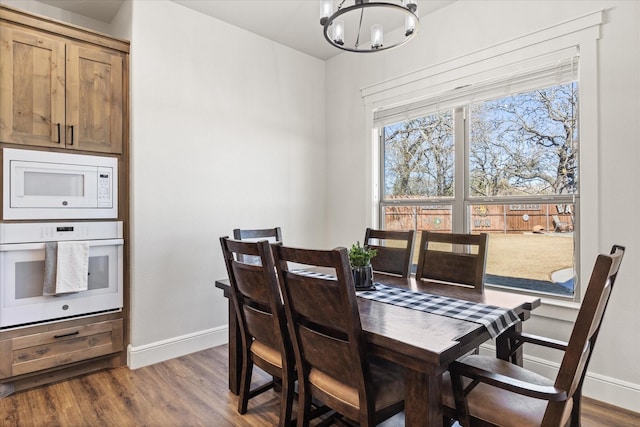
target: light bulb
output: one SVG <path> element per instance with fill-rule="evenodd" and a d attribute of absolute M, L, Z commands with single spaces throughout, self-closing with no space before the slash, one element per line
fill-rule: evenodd
<path fill-rule="evenodd" d="M 383 28 L 382 24 L 375 24 L 371 26 L 371 48 L 374 49 L 378 49 L 382 47 L 383 45 Z"/>
<path fill-rule="evenodd" d="M 336 45 L 343 45 L 344 43 L 344 21 L 340 20 L 334 20 L 332 24 L 332 39 Z"/>
<path fill-rule="evenodd" d="M 415 19 L 413 15 L 406 15 L 405 20 L 405 36 L 409 36 L 410 35 L 415 31 Z"/>
<path fill-rule="evenodd" d="M 324 25 L 329 17 L 332 15 L 333 11 L 333 0 L 321 0 L 320 5 L 320 21 L 321 25 Z"/>

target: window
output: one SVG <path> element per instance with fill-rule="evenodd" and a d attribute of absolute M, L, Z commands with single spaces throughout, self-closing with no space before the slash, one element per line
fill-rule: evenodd
<path fill-rule="evenodd" d="M 490 233 L 487 266 L 487 285 L 568 297 L 574 297 L 579 203 L 579 155 L 577 63 L 571 58 L 569 67 L 551 67 L 505 81 L 464 89 L 437 99 L 426 99 L 405 107 L 385 111 L 387 121 L 380 128 L 381 152 L 380 214 L 381 226 L 388 229 L 436 230 L 446 232 Z M 409 112 L 409 118 L 389 123 L 400 111 Z M 512 93 L 513 86 L 522 89 Z"/>

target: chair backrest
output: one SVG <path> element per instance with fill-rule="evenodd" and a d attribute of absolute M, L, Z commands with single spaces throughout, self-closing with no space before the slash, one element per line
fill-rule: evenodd
<path fill-rule="evenodd" d="M 298 385 L 301 396 L 314 395 L 324 402 L 328 400 L 332 402 L 329 406 L 346 416 L 361 419 L 362 414 L 373 413 L 372 385 L 365 379 L 371 378 L 364 337 L 357 305 L 355 288 L 346 249 L 340 248 L 324 251 L 292 248 L 284 246 L 274 246 L 273 251 L 298 372 Z M 358 412 L 344 403 L 331 401 L 331 396 L 321 395 L 322 391 L 313 385 L 310 376 L 323 378 L 327 381 L 357 388 L 360 405 Z M 329 268 L 334 278 L 305 274 L 290 268 L 290 262 L 293 269 L 301 266 Z"/>
<path fill-rule="evenodd" d="M 262 229 L 233 229 L 234 240 L 251 240 L 266 239 L 272 242 L 282 242 L 282 235 L 280 227 L 274 227 L 276 228 Z"/>
<path fill-rule="evenodd" d="M 276 276 L 273 258 L 269 242 L 265 240 L 257 242 L 247 242 L 232 240 L 227 237 L 221 237 L 220 240 L 232 291 L 232 298 L 237 315 L 241 338 L 245 349 L 249 348 L 252 342 L 256 340 L 274 349 L 279 349 L 283 357 L 282 364 L 284 370 L 293 365 L 293 354 L 287 339 L 288 335 L 285 315 Z M 259 264 L 242 262 L 246 255 L 260 260 Z"/>
<path fill-rule="evenodd" d="M 554 386 L 567 391 L 568 398 L 572 397 L 581 384 L 586 373 L 586 369 L 593 350 L 598 333 L 625 250 L 623 246 L 614 246 L 610 255 L 599 255 L 595 263 L 589 283 L 570 338 Z M 553 420 L 560 420 L 565 414 L 565 402 L 549 402 L 542 425 L 551 425 Z"/>
<path fill-rule="evenodd" d="M 254 242 L 261 240 L 266 240 L 272 243 L 282 243 L 282 235 L 280 227 L 274 227 L 276 228 L 262 229 L 234 229 L 233 231 L 234 239 Z M 242 255 L 240 260 L 246 263 L 255 264 L 261 263 L 257 257 L 246 255 Z"/>
<path fill-rule="evenodd" d="M 393 274 L 403 277 L 409 277 L 412 260 L 413 248 L 415 231 L 375 230 L 367 227 L 363 246 L 378 250 L 376 256 L 371 259 L 373 271 Z"/>
<path fill-rule="evenodd" d="M 416 280 L 429 280 L 467 286 L 479 292 L 483 291 L 486 263 L 488 237 L 487 233 L 472 234 L 438 233 L 423 230 L 419 248 L 419 258 L 416 273 Z"/>

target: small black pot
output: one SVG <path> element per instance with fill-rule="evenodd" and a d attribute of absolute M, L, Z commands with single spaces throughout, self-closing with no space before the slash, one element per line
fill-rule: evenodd
<path fill-rule="evenodd" d="M 372 267 L 370 264 L 366 266 L 352 266 L 351 268 L 354 280 L 356 290 L 374 290 L 375 288 L 373 284 L 373 274 Z"/>

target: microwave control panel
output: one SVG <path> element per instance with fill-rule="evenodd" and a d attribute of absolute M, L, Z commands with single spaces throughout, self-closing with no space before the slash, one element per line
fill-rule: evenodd
<path fill-rule="evenodd" d="M 97 181 L 98 186 L 97 190 L 97 202 L 98 208 L 104 208 L 102 207 L 111 208 L 112 206 L 112 199 L 111 195 L 112 191 L 112 182 L 111 178 L 113 171 L 111 168 L 99 167 L 97 173 L 98 174 Z"/>

